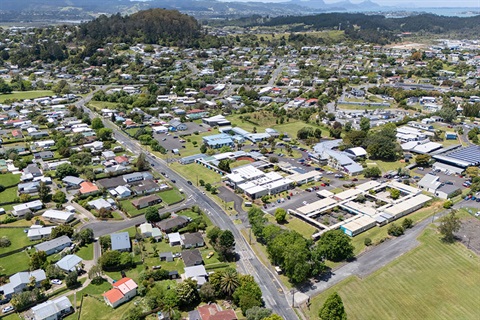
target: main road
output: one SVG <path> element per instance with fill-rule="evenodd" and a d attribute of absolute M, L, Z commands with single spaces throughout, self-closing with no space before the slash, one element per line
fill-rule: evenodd
<path fill-rule="evenodd" d="M 240 258 L 237 262 L 237 266 L 242 273 L 253 275 L 262 290 L 263 296 L 266 306 L 285 319 L 298 319 L 297 315 L 290 306 L 287 300 L 289 298 L 276 278 L 258 259 L 252 249 L 248 244 L 233 221 L 222 209 L 219 205 L 195 186 L 188 183 L 186 179 L 170 168 L 165 161 L 154 156 L 143 149 L 139 143 L 129 137 L 115 125 L 107 119 L 104 119 L 104 126 L 113 130 L 113 138 L 125 148 L 136 154 L 144 153 L 148 161 L 153 164 L 152 170 L 166 173 L 171 180 L 175 180 L 177 187 L 182 188 L 185 194 L 190 195 L 187 201 L 192 201 L 198 203 L 214 224 L 224 230 L 229 230 L 234 234 L 236 245 L 236 250 L 239 254 Z M 81 228 L 92 228 L 96 237 L 118 231 L 143 222 L 145 221 L 145 217 L 141 216 L 132 219 L 120 222 L 93 222 L 85 225 Z M 86 113 L 92 118 L 98 115 L 84 105 L 93 96 L 93 92 L 83 100 L 78 101 L 76 106 L 81 106 Z M 165 210 L 172 211 L 173 207 L 170 207 Z M 179 205 L 174 208 L 179 208 L 184 205 Z"/>

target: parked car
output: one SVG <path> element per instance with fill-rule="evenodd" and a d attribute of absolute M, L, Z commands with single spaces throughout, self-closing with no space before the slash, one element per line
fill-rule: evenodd
<path fill-rule="evenodd" d="M 2 313 L 6 313 L 10 312 L 14 310 L 14 307 L 12 306 L 6 306 L 8 307 L 4 307 L 2 310 Z"/>
<path fill-rule="evenodd" d="M 49 282 L 51 282 L 51 284 L 57 285 L 61 285 L 62 283 L 62 281 L 58 279 L 53 279 Z"/>

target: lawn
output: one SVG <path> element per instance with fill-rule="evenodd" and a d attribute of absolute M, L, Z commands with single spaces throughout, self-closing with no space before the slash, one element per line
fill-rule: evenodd
<path fill-rule="evenodd" d="M 94 256 L 93 251 L 93 243 L 91 243 L 86 246 L 81 247 L 75 254 L 84 260 L 93 260 Z"/>
<path fill-rule="evenodd" d="M 251 164 L 252 162 L 248 160 L 241 160 L 237 161 L 230 163 L 230 168 L 233 168 L 231 169 L 238 167 Z"/>
<path fill-rule="evenodd" d="M 3 192 L 0 192 L 0 206 L 4 203 L 15 201 L 14 199 L 17 198 L 17 189 L 16 187 L 6 188 Z"/>
<path fill-rule="evenodd" d="M 421 245 L 364 279 L 353 277 L 349 278 L 312 299 L 310 308 L 308 312 L 311 319 L 318 319 L 318 312 L 328 295 L 335 291 L 339 293 L 343 300 L 347 314 L 349 319 L 476 319 L 480 313 L 480 305 L 477 300 L 480 293 L 480 279 L 478 272 L 480 265 L 480 260 L 478 256 L 474 255 L 461 244 L 444 244 L 435 229 L 429 227 L 419 238 Z"/>
<path fill-rule="evenodd" d="M 184 210 L 176 213 L 179 215 L 182 215 L 188 217 L 192 219 L 198 218 L 199 217 L 198 213 L 194 212 L 190 210 Z M 203 213 L 202 216 L 207 226 L 207 227 L 212 226 L 212 222 L 211 221 L 205 213 Z"/>
<path fill-rule="evenodd" d="M 38 243 L 38 241 L 30 241 L 28 238 L 26 233 L 23 232 L 24 228 L 18 227 L 20 228 L 0 228 L 0 236 L 6 236 L 11 242 L 11 246 L 4 248 L 0 248 L 0 254 L 6 253 L 20 248 Z M 6 259 L 5 257 L 1 260 Z"/>
<path fill-rule="evenodd" d="M 364 242 L 366 238 L 371 238 L 373 245 L 381 242 L 388 237 L 388 232 L 387 232 L 389 224 L 381 227 L 374 227 L 371 229 L 356 236 L 352 239 L 352 243 L 355 248 L 355 256 L 364 251 L 365 247 Z M 438 201 L 433 203 L 428 207 L 423 208 L 417 211 L 399 219 L 393 222 L 400 226 L 405 218 L 411 219 L 415 223 L 419 222 L 430 216 L 443 210 L 443 201 Z"/>
<path fill-rule="evenodd" d="M 0 103 L 2 103 L 6 100 L 8 99 L 12 100 L 15 99 L 20 100 L 29 99 L 33 99 L 41 97 L 52 96 L 54 95 L 53 91 L 47 90 L 37 90 L 35 91 L 14 91 L 10 94 L 1 94 L 0 97 Z"/>
<path fill-rule="evenodd" d="M 124 210 L 128 216 L 133 217 L 141 215 L 145 213 L 150 207 L 148 207 L 141 209 L 136 209 L 131 202 L 134 199 L 128 199 L 120 201 L 123 212 Z M 160 209 L 164 207 L 161 203 L 152 207 L 159 209 Z"/>
<path fill-rule="evenodd" d="M 366 160 L 367 166 L 376 165 L 380 168 L 383 173 L 394 170 L 397 170 L 398 168 L 402 168 L 406 167 L 407 163 L 405 162 L 401 162 L 397 161 L 387 162 L 379 160 Z"/>
<path fill-rule="evenodd" d="M 0 272 L 7 275 L 11 275 L 18 272 L 28 270 L 29 268 L 29 257 L 26 252 L 22 251 L 23 252 L 16 253 L 3 258 L 0 261 Z"/>
<path fill-rule="evenodd" d="M 281 225 L 293 231 L 295 231 L 304 236 L 305 238 L 310 239 L 311 235 L 319 231 L 316 228 L 309 224 L 301 220 L 300 219 L 290 215 L 287 215 L 287 222 Z M 268 220 L 272 223 L 276 224 L 275 216 L 268 214 L 266 216 Z"/>
<path fill-rule="evenodd" d="M 213 171 L 206 168 L 200 165 L 195 163 L 186 165 L 182 165 L 178 163 L 174 163 L 169 166 L 178 173 L 196 185 L 198 181 L 202 180 L 206 183 L 210 183 L 210 184 L 214 185 L 218 184 L 221 180 L 221 176 Z"/>
<path fill-rule="evenodd" d="M 163 201 L 169 205 L 171 205 L 180 202 L 184 199 L 184 197 L 179 191 L 175 189 L 171 189 L 171 190 L 164 191 L 159 193 L 158 194 Z"/>
<path fill-rule="evenodd" d="M 1 184 L 6 188 L 8 187 L 17 185 L 20 181 L 20 174 L 6 173 L 8 174 L 1 174 L 0 176 Z"/>

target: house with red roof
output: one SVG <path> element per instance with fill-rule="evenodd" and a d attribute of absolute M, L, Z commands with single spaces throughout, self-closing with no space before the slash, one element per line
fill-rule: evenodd
<path fill-rule="evenodd" d="M 105 303 L 113 308 L 115 308 L 120 305 L 130 300 L 137 295 L 137 291 L 138 285 L 130 278 L 125 277 L 118 281 L 112 284 L 113 288 L 103 294 L 104 299 Z"/>
<path fill-rule="evenodd" d="M 129 163 L 129 159 L 125 156 L 116 156 L 114 159 L 117 164 L 124 165 L 128 165 Z"/>
<path fill-rule="evenodd" d="M 189 312 L 189 319 L 192 320 L 236 320 L 238 319 L 234 311 L 230 309 L 228 310 L 222 310 L 217 304 L 213 303 L 212 304 L 208 304 L 198 307 L 196 310 Z"/>
<path fill-rule="evenodd" d="M 80 191 L 79 189 L 80 194 L 85 195 L 90 195 L 99 192 L 99 188 L 94 184 L 93 183 L 88 181 L 85 181 L 80 184 Z"/>

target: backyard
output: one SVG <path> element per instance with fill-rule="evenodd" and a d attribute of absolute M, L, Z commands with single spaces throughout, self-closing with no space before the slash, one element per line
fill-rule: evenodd
<path fill-rule="evenodd" d="M 39 241 L 30 241 L 27 235 L 24 231 L 24 228 L 20 227 L 16 228 L 3 228 L 3 226 L 0 230 L 0 237 L 6 236 L 10 240 L 11 244 L 10 247 L 0 248 L 0 254 L 2 254 L 16 250 L 22 248 L 26 246 L 32 246 Z"/>
<path fill-rule="evenodd" d="M 0 259 L 0 272 L 7 275 L 11 275 L 18 272 L 28 270 L 29 268 L 29 261 L 30 259 L 28 255 L 25 251 L 23 251 L 7 256 L 9 257 L 4 257 Z"/>
<path fill-rule="evenodd" d="M 480 265 L 480 259 L 459 243 L 447 244 L 441 241 L 438 232 L 431 226 L 419 238 L 421 245 L 403 256 L 364 279 L 353 277 L 349 278 L 312 299 L 311 306 L 307 312 L 312 320 L 318 318 L 318 312 L 328 295 L 335 291 L 339 293 L 343 300 L 347 314 L 350 319 L 476 319 L 480 313 L 480 305 L 477 300 L 480 293 L 480 278 L 478 272 Z"/>

